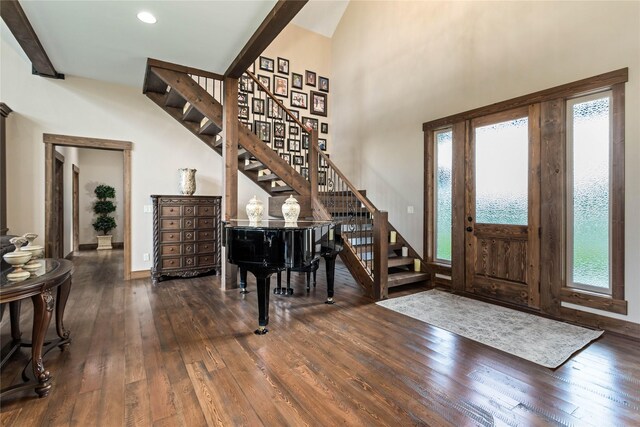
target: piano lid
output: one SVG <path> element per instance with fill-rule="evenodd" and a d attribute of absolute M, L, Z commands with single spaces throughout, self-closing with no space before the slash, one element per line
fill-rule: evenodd
<path fill-rule="evenodd" d="M 247 219 L 232 219 L 228 221 L 223 221 L 225 228 L 239 228 L 254 229 L 258 230 L 262 229 L 266 230 L 283 229 L 287 230 L 296 229 L 306 229 L 331 226 L 336 226 L 336 221 L 318 221 L 300 220 L 296 222 L 286 222 L 281 219 L 265 219 L 255 222 L 250 221 Z"/>

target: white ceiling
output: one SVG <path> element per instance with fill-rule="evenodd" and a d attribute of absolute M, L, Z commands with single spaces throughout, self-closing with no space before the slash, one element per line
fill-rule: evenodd
<path fill-rule="evenodd" d="M 223 74 L 275 4 L 275 0 L 125 1 L 83 0 L 79 1 L 39 0 L 20 0 L 21 5 L 57 71 L 61 73 L 123 84 L 138 87 L 142 86 L 147 57 L 189 66 Z M 348 3 L 344 0 L 335 1 L 311 0 L 294 19 L 294 23 L 326 36 L 331 37 Z M 151 25 L 142 23 L 136 17 L 137 13 L 144 10 L 153 13 L 158 23 Z M 12 37 L 2 22 L 2 37 Z M 15 39 L 9 42 L 15 46 Z"/>

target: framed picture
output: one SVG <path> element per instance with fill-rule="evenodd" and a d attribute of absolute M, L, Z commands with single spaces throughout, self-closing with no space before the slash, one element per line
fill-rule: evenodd
<path fill-rule="evenodd" d="M 274 138 L 285 138 L 286 134 L 286 126 L 284 122 L 274 122 L 273 127 Z"/>
<path fill-rule="evenodd" d="M 287 163 L 291 164 L 291 155 L 287 153 L 281 153 L 280 155 L 282 159 L 286 161 Z"/>
<path fill-rule="evenodd" d="M 302 122 L 305 127 L 310 128 L 317 132 L 318 128 L 318 119 L 306 117 L 302 116 Z"/>
<path fill-rule="evenodd" d="M 329 79 L 325 77 L 319 76 L 318 79 L 318 89 L 321 91 L 325 92 L 329 92 Z"/>
<path fill-rule="evenodd" d="M 328 132 L 328 123 L 321 123 L 320 132 L 323 134 L 327 134 Z"/>
<path fill-rule="evenodd" d="M 290 125 L 289 128 L 289 135 L 298 135 L 299 133 L 299 129 L 298 127 L 294 125 Z"/>
<path fill-rule="evenodd" d="M 292 86 L 293 88 L 302 89 L 303 87 L 303 76 L 300 74 L 296 73 L 292 73 Z"/>
<path fill-rule="evenodd" d="M 293 158 L 293 165 L 303 165 L 304 163 L 304 157 L 299 155 L 294 155 Z"/>
<path fill-rule="evenodd" d="M 269 90 L 270 90 L 270 77 L 263 75 L 257 75 L 258 80 Z M 261 91 L 265 91 L 259 86 L 258 85 L 258 90 Z"/>
<path fill-rule="evenodd" d="M 284 149 L 284 139 L 274 138 L 273 145 L 274 148 L 279 149 Z"/>
<path fill-rule="evenodd" d="M 278 103 L 273 100 L 272 98 L 268 98 L 267 101 L 268 101 L 267 106 L 267 115 L 269 118 L 273 118 L 282 119 L 282 110 Z"/>
<path fill-rule="evenodd" d="M 238 113 L 238 117 L 242 119 L 248 119 L 249 117 L 249 106 L 245 105 L 239 105 Z"/>
<path fill-rule="evenodd" d="M 318 115 L 326 117 L 327 115 L 327 94 L 319 92 L 311 91 L 311 97 L 310 114 Z"/>
<path fill-rule="evenodd" d="M 318 185 L 326 185 L 326 172 L 324 171 L 319 171 L 318 174 Z"/>
<path fill-rule="evenodd" d="M 316 73 L 308 70 L 306 70 L 305 73 L 305 82 L 308 86 L 312 86 L 315 87 L 316 85 Z"/>
<path fill-rule="evenodd" d="M 323 168 L 328 168 L 328 165 L 324 157 L 322 156 L 320 156 L 319 162 L 319 166 Z M 329 157 L 328 153 L 326 156 Z"/>
<path fill-rule="evenodd" d="M 278 57 L 277 60 L 278 72 L 282 74 L 289 74 L 289 60 L 282 58 Z"/>
<path fill-rule="evenodd" d="M 291 91 L 291 98 L 290 100 L 291 106 L 296 107 L 303 108 L 307 109 L 308 99 L 308 95 L 305 93 L 292 90 Z"/>
<path fill-rule="evenodd" d="M 304 167 L 300 169 L 300 174 L 304 177 L 302 178 L 308 179 L 309 175 L 309 173 L 308 168 L 304 168 Z"/>
<path fill-rule="evenodd" d="M 289 138 L 287 147 L 288 151 L 300 152 L 300 140 L 296 139 Z"/>
<path fill-rule="evenodd" d="M 265 142 L 269 142 L 271 139 L 271 130 L 270 123 L 265 121 L 256 120 L 254 125 L 255 133 L 258 137 L 260 139 Z"/>
<path fill-rule="evenodd" d="M 273 72 L 274 70 L 274 60 L 270 58 L 262 56 L 260 56 L 259 61 L 259 66 L 260 70 L 263 70 Z"/>
<path fill-rule="evenodd" d="M 274 83 L 273 90 L 275 95 L 287 98 L 288 96 L 288 78 L 275 75 L 274 76 Z"/>
<path fill-rule="evenodd" d="M 323 139 L 319 138 L 318 141 L 318 143 L 320 150 L 325 151 L 326 151 L 327 143 L 326 139 Z"/>
<path fill-rule="evenodd" d="M 247 105 L 248 103 L 248 95 L 247 93 L 239 92 L 238 95 L 238 104 L 241 105 Z"/>
<path fill-rule="evenodd" d="M 302 136 L 302 148 L 306 150 L 310 149 L 309 148 L 309 134 L 305 133 Z"/>
<path fill-rule="evenodd" d="M 254 91 L 254 81 L 249 77 L 245 75 L 242 75 L 240 79 L 240 92 L 251 93 L 255 92 Z"/>
<path fill-rule="evenodd" d="M 290 109 L 289 111 L 293 117 L 294 116 L 297 119 L 299 120 L 300 114 L 299 116 L 299 111 Z M 287 117 L 287 121 L 291 122 L 295 122 L 288 114 Z"/>
<path fill-rule="evenodd" d="M 253 114 L 264 115 L 265 113 L 264 100 L 257 98 L 253 98 L 252 103 L 252 110 Z"/>
<path fill-rule="evenodd" d="M 253 124 L 249 122 L 245 122 L 243 121 L 241 122 L 248 128 L 250 132 L 253 132 Z"/>

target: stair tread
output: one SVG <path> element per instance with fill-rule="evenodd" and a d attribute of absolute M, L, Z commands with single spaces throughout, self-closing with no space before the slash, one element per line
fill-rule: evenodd
<path fill-rule="evenodd" d="M 404 257 L 401 256 L 397 257 L 392 257 L 388 258 L 388 267 L 396 267 L 409 265 L 413 265 L 414 259 L 413 257 Z"/>
<path fill-rule="evenodd" d="M 282 186 L 271 187 L 271 192 L 280 192 L 290 191 L 294 190 L 290 187 L 286 185 Z"/>
<path fill-rule="evenodd" d="M 257 180 L 260 181 L 271 181 L 281 179 L 275 174 L 266 174 L 268 175 L 263 175 L 258 177 Z"/>
<path fill-rule="evenodd" d="M 245 165 L 244 170 L 252 170 L 263 169 L 266 167 L 261 162 L 255 161 L 257 162 L 253 162 L 248 165 Z"/>
<path fill-rule="evenodd" d="M 221 130 L 212 120 L 207 119 L 207 121 L 202 124 L 199 131 L 200 134 L 212 135 L 216 135 L 221 132 L 222 128 Z"/>
<path fill-rule="evenodd" d="M 184 109 L 183 110 L 183 120 L 186 121 L 200 123 L 201 121 L 204 117 L 204 115 L 191 104 L 185 104 L 189 106 Z"/>
<path fill-rule="evenodd" d="M 388 287 L 398 286 L 410 283 L 420 282 L 426 280 L 430 277 L 428 273 L 421 272 L 407 271 L 402 272 L 394 273 L 388 275 Z"/>
<path fill-rule="evenodd" d="M 169 87 L 165 100 L 165 105 L 168 107 L 178 108 L 182 109 L 187 102 L 175 89 Z"/>

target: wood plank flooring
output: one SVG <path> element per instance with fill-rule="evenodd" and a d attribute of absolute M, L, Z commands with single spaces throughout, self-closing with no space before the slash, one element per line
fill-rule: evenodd
<path fill-rule="evenodd" d="M 216 275 L 188 280 L 167 280 L 154 287 L 149 280 L 122 281 L 122 251 L 81 252 L 73 259 L 76 269 L 65 319 L 73 340 L 68 351 L 51 350 L 44 363 L 54 376 L 52 394 L 40 400 L 32 393 L 9 396 L 0 403 L 0 426 L 335 426 L 494 426 L 627 426 L 640 425 L 640 343 L 608 333 L 553 371 L 377 306 L 368 299 L 339 262 L 336 273 L 336 305 L 325 305 L 326 289 L 322 265 L 317 288 L 305 293 L 304 275 L 293 274 L 295 297 L 271 296 L 270 332 L 262 337 L 252 334 L 257 325 L 256 283 L 249 274 L 249 295 L 240 295 L 237 290 L 220 292 Z M 28 354 L 25 350 L 1 371 L 2 387 L 17 381 Z M 30 302 L 23 303 L 22 331 L 30 336 Z M 3 344 L 9 339 L 8 311 L 0 324 Z"/>

